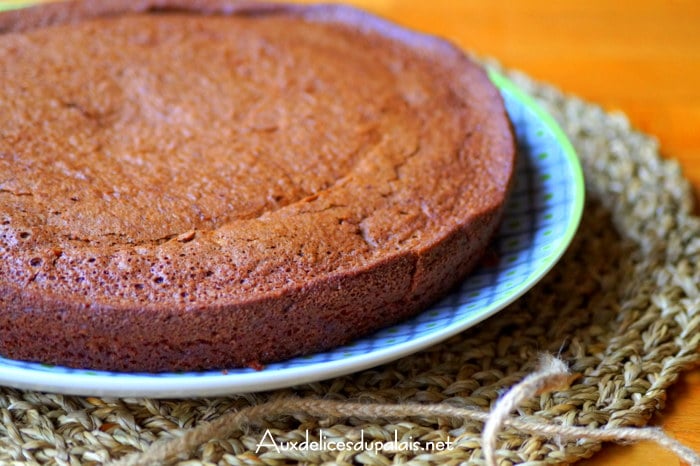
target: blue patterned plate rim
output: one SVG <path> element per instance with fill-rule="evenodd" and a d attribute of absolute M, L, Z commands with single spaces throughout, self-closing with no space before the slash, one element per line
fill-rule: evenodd
<path fill-rule="evenodd" d="M 553 260 L 549 263 L 541 267 L 533 281 L 521 295 L 530 288 L 550 270 L 562 256 L 573 239 L 581 220 L 583 214 L 585 197 L 585 186 L 583 170 L 576 152 L 568 137 L 554 118 L 541 107 L 534 99 L 519 88 L 511 81 L 501 74 L 489 68 L 488 72 L 491 80 L 502 93 L 509 93 L 536 115 L 540 122 L 544 124 L 552 134 L 560 148 L 571 172 L 573 195 L 571 202 L 571 217 L 566 230 L 561 236 L 562 246 Z"/>
<path fill-rule="evenodd" d="M 524 294 L 546 274 L 562 256 L 573 238 L 581 218 L 584 200 L 584 183 L 582 170 L 574 149 L 557 123 L 527 95 L 501 74 L 490 70 L 489 75 L 504 97 L 518 137 L 522 157 L 529 166 L 520 174 L 516 174 L 516 186 L 511 196 L 513 217 L 529 222 L 531 228 L 523 230 L 517 221 L 509 223 L 507 218 L 498 235 L 499 253 L 504 254 L 498 266 L 483 266 L 468 278 L 463 286 L 439 303 L 413 318 L 342 347 L 326 352 L 268 365 L 263 370 L 241 369 L 218 371 L 155 374 L 143 373 L 118 373 L 73 369 L 11 360 L 0 358 L 0 384 L 19 388 L 78 395 L 103 396 L 184 397 L 221 395 L 269 390 L 337 377 L 376 366 L 425 349 L 473 326 L 502 309 Z M 518 177 L 535 184 L 519 195 Z M 538 167 L 547 167 L 551 160 L 554 164 L 550 174 Z M 553 151 L 533 152 L 541 147 L 547 147 Z M 523 211 L 521 199 L 526 199 L 527 208 Z"/>

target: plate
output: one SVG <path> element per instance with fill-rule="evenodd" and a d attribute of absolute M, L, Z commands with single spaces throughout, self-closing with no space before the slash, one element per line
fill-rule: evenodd
<path fill-rule="evenodd" d="M 235 369 L 216 371 L 166 373 L 119 373 L 72 369 L 0 358 L 0 384 L 19 388 L 80 395 L 105 396 L 182 397 L 220 395 L 268 390 L 336 377 L 382 364 L 419 351 L 457 334 L 501 310 L 528 290 L 550 270 L 564 252 L 575 234 L 583 211 L 584 185 L 581 167 L 572 146 L 554 120 L 503 76 L 491 71 L 491 78 L 502 94 L 515 129 L 520 155 L 516 169 L 515 184 L 507 205 L 504 220 L 493 244 L 498 260 L 496 264 L 483 264 L 469 276 L 459 288 L 429 309 L 413 318 L 333 350 L 267 365 L 263 370 Z"/>
<path fill-rule="evenodd" d="M 0 12 L 10 10 L 17 9 L 29 6 L 35 2 L 31 0 L 24 1 L 22 0 L 6 0 L 0 4 Z"/>

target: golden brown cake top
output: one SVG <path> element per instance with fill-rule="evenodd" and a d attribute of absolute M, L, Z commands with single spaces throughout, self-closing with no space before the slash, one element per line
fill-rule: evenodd
<path fill-rule="evenodd" d="M 119 15 L 77 14 L 45 27 L 31 27 L 16 19 L 13 30 L 0 35 L 0 281 L 78 302 L 130 306 L 198 306 L 254 299 L 337 274 L 353 273 L 397 256 L 418 253 L 478 214 L 502 204 L 513 169 L 513 138 L 499 97 L 481 69 L 449 47 L 422 36 L 408 34 L 344 8 L 244 6 L 234 15 L 204 15 L 184 10 L 147 11 L 148 2 L 131 2 L 136 11 Z"/>

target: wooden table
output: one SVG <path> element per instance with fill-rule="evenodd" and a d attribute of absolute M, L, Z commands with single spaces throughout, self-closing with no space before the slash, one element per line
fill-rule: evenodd
<path fill-rule="evenodd" d="M 517 0 L 505 2 L 486 0 L 348 0 L 359 6 L 414 28 L 447 37 L 462 47 L 483 55 L 495 56 L 506 66 L 519 69 L 534 77 L 554 84 L 566 91 L 603 105 L 607 109 L 623 110 L 637 128 L 658 137 L 664 155 L 679 160 L 696 190 L 700 192 L 700 0 Z M 666 410 L 652 422 L 700 452 L 700 369 L 685 374 L 669 392 Z M 587 466 L 680 464 L 673 455 L 652 444 L 643 443 L 632 446 L 607 446 L 591 459 L 581 463 Z M 5 4 L 27 0 L 4 0 Z"/>
<path fill-rule="evenodd" d="M 678 159 L 696 191 L 700 193 L 700 0 L 516 0 L 501 2 L 486 0 L 350 0 L 350 2 L 413 28 L 441 35 L 478 54 L 496 57 L 506 66 L 519 69 L 538 79 L 552 83 L 565 91 L 598 103 L 608 109 L 625 111 L 635 127 L 658 138 L 665 156 Z M 700 453 L 700 369 L 685 374 L 669 392 L 666 409 L 652 422 Z M 648 465 L 675 465 L 680 463 L 676 457 L 653 444 L 643 443 L 631 446 L 606 445 L 600 453 L 580 464 L 587 466 Z"/>

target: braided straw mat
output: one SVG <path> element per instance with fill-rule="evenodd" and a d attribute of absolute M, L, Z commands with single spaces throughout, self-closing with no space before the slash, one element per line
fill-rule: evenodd
<path fill-rule="evenodd" d="M 542 395 L 523 404 L 515 415 L 522 419 L 592 427 L 643 426 L 664 403 L 665 391 L 682 372 L 698 360 L 700 309 L 700 221 L 691 215 L 692 194 L 676 163 L 660 159 L 656 141 L 631 129 L 625 117 L 564 95 L 521 74 L 508 72 L 510 79 L 531 95 L 559 121 L 580 155 L 586 179 L 588 199 L 580 229 L 565 257 L 533 291 L 491 319 L 433 348 L 389 364 L 349 376 L 272 392 L 205 399 L 103 399 L 48 394 L 0 388 L 0 461 L 76 464 L 102 463 L 147 448 L 157 440 L 176 438 L 186 429 L 244 407 L 289 396 L 363 402 L 441 404 L 487 411 L 500 395 L 533 370 L 540 352 L 558 354 L 580 376 L 569 389 Z M 378 464 L 409 461 L 431 464 L 467 462 L 482 463 L 481 421 L 426 416 L 389 419 L 378 417 L 318 417 L 297 415 L 266 417 L 261 425 L 239 428 L 228 438 L 214 438 L 176 459 L 184 464 L 283 464 L 297 461 Z M 591 455 L 601 444 L 591 440 L 567 441 L 526 434 L 508 426 L 498 436 L 498 452 L 501 464 L 528 462 L 547 463 L 571 462 Z M 264 449 L 254 452 L 266 430 L 278 441 L 319 440 L 319 432 L 338 442 L 358 441 L 361 430 L 365 441 L 392 441 L 395 436 L 425 441 L 453 440 L 455 448 L 438 451 L 329 451 Z"/>

